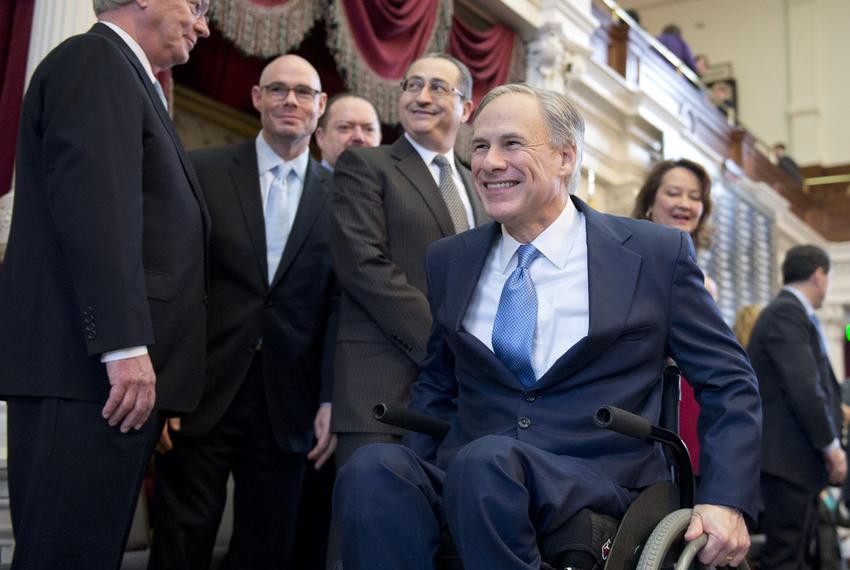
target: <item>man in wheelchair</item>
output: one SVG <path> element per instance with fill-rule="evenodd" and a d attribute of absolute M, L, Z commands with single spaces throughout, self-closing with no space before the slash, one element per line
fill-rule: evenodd
<path fill-rule="evenodd" d="M 497 87 L 483 98 L 474 121 L 472 168 L 476 189 L 494 223 L 433 243 L 427 254 L 429 297 L 434 322 L 425 363 L 411 393 L 409 408 L 452 422 L 442 442 L 421 434 L 409 434 L 405 445 L 375 444 L 359 449 L 340 472 L 334 494 L 334 511 L 342 536 L 344 569 L 433 569 L 443 528 L 450 531 L 466 570 L 532 569 L 542 565 L 537 540 L 585 508 L 619 519 L 642 487 L 670 478 L 659 447 L 595 427 L 592 416 L 599 406 L 613 404 L 656 422 L 661 408 L 661 371 L 671 355 L 694 387 L 700 404 L 701 482 L 686 539 L 709 535 L 699 561 L 713 566 L 739 565 L 750 545 L 742 512 L 752 518 L 758 510 L 761 410 L 755 377 L 746 357 L 704 287 L 689 236 L 665 226 L 600 214 L 573 195 L 579 180 L 585 122 L 571 102 L 558 93 L 518 84 Z"/>

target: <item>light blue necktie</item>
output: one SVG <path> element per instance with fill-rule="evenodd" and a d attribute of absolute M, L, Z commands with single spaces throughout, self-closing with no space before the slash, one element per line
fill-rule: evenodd
<path fill-rule="evenodd" d="M 826 358 L 828 356 L 828 352 L 823 331 L 819 320 L 817 316 L 813 313 L 809 317 L 816 330 L 818 335 L 819 345 L 823 354 Z"/>
<path fill-rule="evenodd" d="M 163 88 L 161 84 L 158 80 L 154 80 L 154 87 L 162 102 L 165 108 L 167 112 L 168 109 L 168 103 Z"/>
<path fill-rule="evenodd" d="M 530 388 L 537 380 L 531 362 L 537 319 L 538 306 L 536 292 L 530 274 L 529 266 L 536 259 L 540 252 L 530 244 L 523 244 L 517 250 L 517 266 L 506 281 L 502 291 L 493 327 L 492 342 L 494 353 L 515 375 L 526 388 Z"/>
<path fill-rule="evenodd" d="M 268 272 L 268 284 L 272 283 L 284 249 L 288 231 L 288 198 L 287 193 L 289 176 L 292 172 L 291 168 L 279 165 L 272 169 L 274 177 L 270 185 L 264 213 L 265 223 Z"/>

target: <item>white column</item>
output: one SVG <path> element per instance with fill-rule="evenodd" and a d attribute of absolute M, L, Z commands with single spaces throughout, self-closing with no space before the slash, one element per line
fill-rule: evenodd
<path fill-rule="evenodd" d="M 73 35 L 85 32 L 96 20 L 93 10 L 91 0 L 64 0 L 60 3 L 53 0 L 36 0 L 33 14 L 32 33 L 29 45 L 26 79 L 27 83 L 38 64 L 50 51 L 65 39 Z"/>
<path fill-rule="evenodd" d="M 69 36 L 86 31 L 96 20 L 93 12 L 91 0 L 64 0 L 60 2 L 53 0 L 36 0 L 33 13 L 32 29 L 28 54 L 25 82 L 28 84 L 34 70 L 47 53 Z M 7 244 L 12 212 L 13 191 L 0 198 L 0 256 L 1 258 Z"/>
<path fill-rule="evenodd" d="M 819 75 L 817 65 L 813 63 L 818 61 L 818 47 L 817 4 L 816 0 L 787 0 L 786 5 L 788 88 L 787 116 L 790 147 L 797 162 L 803 164 L 822 163 L 822 155 L 820 144 L 821 120 Z"/>
<path fill-rule="evenodd" d="M 57 45 L 70 36 L 86 31 L 96 20 L 93 12 L 91 0 L 36 0 L 33 13 L 33 17 L 25 80 L 27 85 L 38 63 Z M 5 403 L 0 403 L 0 564 L 5 564 L 11 561 L 13 546 L 6 477 L 6 414 Z M 12 211 L 14 189 L 0 199 L 0 257 L 4 253 L 8 240 Z"/>

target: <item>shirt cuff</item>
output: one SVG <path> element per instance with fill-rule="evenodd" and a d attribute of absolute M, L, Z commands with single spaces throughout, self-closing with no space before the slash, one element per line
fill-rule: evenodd
<path fill-rule="evenodd" d="M 840 449 L 841 447 L 840 441 L 836 438 L 834 438 L 832 442 L 827 446 L 822 449 L 822 452 L 825 454 L 830 452 L 836 449 Z"/>
<path fill-rule="evenodd" d="M 147 346 L 138 346 L 136 347 L 130 347 L 122 349 L 104 352 L 101 356 L 101 362 L 105 363 L 117 360 L 130 358 L 148 354 Z"/>

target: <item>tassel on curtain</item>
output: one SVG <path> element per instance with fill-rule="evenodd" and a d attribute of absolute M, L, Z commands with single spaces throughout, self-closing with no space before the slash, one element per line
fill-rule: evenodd
<path fill-rule="evenodd" d="M 263 58 L 273 57 L 286 53 L 299 46 L 307 34 L 324 13 L 322 0 L 213 0 L 210 5 L 210 18 L 226 38 L 231 41 L 246 54 Z"/>

